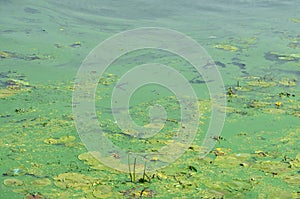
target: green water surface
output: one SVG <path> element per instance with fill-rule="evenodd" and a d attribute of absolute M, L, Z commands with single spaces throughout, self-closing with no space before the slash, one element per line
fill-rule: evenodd
<path fill-rule="evenodd" d="M 184 198 L 240 198 L 279 199 L 300 198 L 300 32 L 300 17 L 297 9 L 300 5 L 296 0 L 285 1 L 273 0 L 212 0 L 171 1 L 95 0 L 80 1 L 60 0 L 22 1 L 0 0 L 0 199 L 23 198 Z M 160 27 L 173 29 L 181 32 L 192 38 L 205 48 L 216 64 L 223 78 L 225 87 L 224 95 L 227 99 L 225 124 L 220 137 L 212 137 L 216 144 L 206 157 L 199 159 L 201 145 L 211 117 L 210 110 L 211 100 L 203 78 L 196 73 L 191 65 L 181 58 L 170 53 L 156 50 L 142 50 L 124 55 L 112 64 L 100 79 L 96 93 L 96 112 L 105 134 L 114 144 L 126 150 L 147 152 L 154 151 L 171 142 L 179 127 L 180 107 L 176 100 L 176 96 L 166 88 L 156 85 L 144 86 L 134 93 L 130 101 L 130 113 L 133 120 L 140 125 L 147 125 L 149 118 L 149 107 L 158 103 L 166 108 L 168 119 L 163 129 L 155 136 L 145 140 L 130 137 L 117 126 L 110 110 L 111 93 L 122 75 L 135 66 L 150 62 L 165 64 L 177 70 L 189 80 L 198 97 L 201 114 L 198 131 L 194 141 L 177 161 L 159 170 L 130 175 L 104 166 L 90 155 L 78 135 L 72 112 L 72 97 L 76 73 L 83 60 L 96 45 L 119 32 L 141 27 Z M 118 160 L 118 154 L 112 151 L 110 155 Z M 164 161 L 154 157 L 151 161 Z"/>

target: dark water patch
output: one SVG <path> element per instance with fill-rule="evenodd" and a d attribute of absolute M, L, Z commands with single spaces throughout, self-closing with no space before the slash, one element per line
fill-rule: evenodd
<path fill-rule="evenodd" d="M 239 62 L 233 62 L 230 64 L 232 64 L 239 67 L 242 73 L 248 75 L 250 74 L 246 71 L 246 64 Z"/>
<path fill-rule="evenodd" d="M 16 30 L 6 29 L 8 30 L 4 30 L 0 31 L 2 33 L 13 33 L 18 32 Z"/>
<path fill-rule="evenodd" d="M 241 70 L 245 70 L 246 68 L 246 64 L 238 62 L 232 62 L 232 64 L 238 66 Z"/>
<path fill-rule="evenodd" d="M 225 66 L 227 65 L 219 61 L 215 61 L 215 63 L 216 65 L 221 67 L 223 68 L 227 67 Z"/>
<path fill-rule="evenodd" d="M 23 9 L 25 10 L 24 11 L 27 13 L 33 14 L 37 14 L 42 13 L 38 10 L 33 8 L 27 7 Z"/>
<path fill-rule="evenodd" d="M 11 117 L 11 115 L 0 115 L 0 118 L 6 118 Z"/>

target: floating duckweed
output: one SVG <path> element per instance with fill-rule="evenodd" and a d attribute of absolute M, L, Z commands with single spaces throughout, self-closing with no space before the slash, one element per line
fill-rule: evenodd
<path fill-rule="evenodd" d="M 289 168 L 289 165 L 285 163 L 273 161 L 261 161 L 254 165 L 253 164 L 253 168 L 256 168 L 260 170 L 266 172 L 264 173 L 269 173 L 274 175 L 278 175 L 292 171 L 291 170 L 291 168 Z"/>
<path fill-rule="evenodd" d="M 287 175 L 289 176 L 284 176 L 283 179 L 283 181 L 287 182 L 287 183 L 295 185 L 299 185 L 300 179 L 300 175 Z"/>
<path fill-rule="evenodd" d="M 5 89 L 0 89 L 0 98 L 6 98 L 14 95 L 18 93 L 19 92 L 21 92 L 16 90 L 15 90 L 7 88 Z"/>
<path fill-rule="evenodd" d="M 58 140 L 53 138 L 47 138 L 49 139 L 45 139 L 44 142 L 44 143 L 49 144 L 58 144 Z"/>
<path fill-rule="evenodd" d="M 272 103 L 260 101 L 256 100 L 253 100 L 248 106 L 248 107 L 255 108 L 262 108 L 266 107 Z"/>
<path fill-rule="evenodd" d="M 156 174 L 159 179 L 167 179 L 168 178 L 167 175 L 164 174 L 159 172 L 159 173 Z"/>
<path fill-rule="evenodd" d="M 215 161 L 215 165 L 218 165 L 225 168 L 231 168 L 239 166 L 239 165 L 242 166 L 241 164 L 243 164 L 245 167 L 249 165 L 246 162 L 250 159 L 251 155 L 249 154 L 231 154 L 226 156 L 224 155 L 220 155 L 216 157 Z"/>
<path fill-rule="evenodd" d="M 25 183 L 23 181 L 15 178 L 8 178 L 10 179 L 5 179 L 3 183 L 4 185 L 9 186 L 21 186 Z"/>
<path fill-rule="evenodd" d="M 5 82 L 9 85 L 16 86 L 29 86 L 30 84 L 28 82 L 16 79 L 10 79 Z"/>
<path fill-rule="evenodd" d="M 0 58 L 9 58 L 10 57 L 10 53 L 4 51 L 0 51 Z"/>
<path fill-rule="evenodd" d="M 30 182 L 31 185 L 34 186 L 47 186 L 51 184 L 51 180 L 47 178 L 43 178 L 41 179 L 37 179 Z"/>
<path fill-rule="evenodd" d="M 77 190 L 82 189 L 80 190 L 85 190 L 92 186 L 96 179 L 90 176 L 84 175 L 85 174 L 73 173 L 63 173 L 53 178 L 55 179 L 54 184 L 58 187 L 65 189 L 66 188 L 73 188 Z"/>
<path fill-rule="evenodd" d="M 97 198 L 111 198 L 113 197 L 113 193 L 111 187 L 107 185 L 98 185 L 93 191 L 93 196 Z"/>
<path fill-rule="evenodd" d="M 99 162 L 101 161 L 99 161 L 89 152 L 81 154 L 78 157 L 78 159 L 84 161 L 84 163 L 90 166 L 94 169 L 101 170 L 107 169 L 108 168 Z"/>
<path fill-rule="evenodd" d="M 292 194 L 289 192 L 285 190 L 272 186 L 267 186 L 266 189 L 267 190 L 269 191 L 265 193 L 260 193 L 258 198 L 260 199 L 264 198 L 269 199 L 275 199 L 273 198 L 280 199 L 288 199 L 295 198 L 297 197 L 292 197 Z"/>
<path fill-rule="evenodd" d="M 222 183 L 224 188 L 225 188 L 229 191 L 231 192 L 235 191 L 244 190 L 249 190 L 251 189 L 251 185 L 249 181 L 245 181 L 237 179 L 235 179 L 235 180 L 227 182 L 224 182 Z"/>
<path fill-rule="evenodd" d="M 296 61 L 300 59 L 300 53 L 293 54 L 295 53 L 289 54 L 285 54 L 274 52 L 270 52 L 266 54 L 266 58 L 269 59 L 270 59 L 274 61 Z"/>
<path fill-rule="evenodd" d="M 296 81 L 287 79 L 281 79 L 283 80 L 279 81 L 279 85 L 280 84 L 284 86 L 296 86 Z"/>
<path fill-rule="evenodd" d="M 263 112 L 271 114 L 284 114 L 287 112 L 283 109 L 275 108 L 276 107 L 272 108 L 269 108 L 263 109 Z"/>
<path fill-rule="evenodd" d="M 265 87 L 269 87 L 276 86 L 276 83 L 275 82 L 271 82 L 262 80 L 257 80 L 255 81 L 251 81 L 247 82 L 249 86 Z"/>
<path fill-rule="evenodd" d="M 76 139 L 75 136 L 64 136 L 58 139 L 50 138 L 45 139 L 44 142 L 44 143 L 52 145 L 58 145 L 63 144 L 67 146 L 68 145 L 69 147 L 70 143 L 71 143 Z"/>
<path fill-rule="evenodd" d="M 221 44 L 213 46 L 218 49 L 222 49 L 228 51 L 234 52 L 239 50 L 239 48 L 234 46 L 224 44 Z"/>
<path fill-rule="evenodd" d="M 299 154 L 294 158 L 296 159 L 294 159 L 289 162 L 292 168 L 293 167 L 300 168 L 300 154 Z"/>
<path fill-rule="evenodd" d="M 65 136 L 61 137 L 58 141 L 60 143 L 66 143 L 74 141 L 76 138 L 73 136 Z"/>
<path fill-rule="evenodd" d="M 100 78 L 98 83 L 103 85 L 107 86 L 115 82 L 116 82 L 117 78 L 118 77 L 114 74 L 110 73 L 106 74 L 105 74 Z M 123 89 L 122 86 L 123 86 L 127 83 L 123 83 L 123 84 L 116 85 L 117 88 Z"/>

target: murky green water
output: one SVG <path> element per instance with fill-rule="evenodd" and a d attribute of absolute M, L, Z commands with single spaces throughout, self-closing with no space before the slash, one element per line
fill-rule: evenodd
<path fill-rule="evenodd" d="M 30 0 L 18 2 L 7 0 L 0 0 L 0 7 L 0 189 L 0 198 L 261 198 L 300 198 L 300 155 L 299 151 L 300 135 L 300 37 L 299 33 L 300 19 L 297 9 L 300 5 L 298 1 L 261 0 L 205 1 L 126 1 L 90 0 L 86 1 L 50 0 L 36 1 Z M 157 103 L 165 106 L 168 113 L 168 120 L 162 132 L 149 139 L 133 139 L 119 129 L 109 111 L 110 95 L 119 78 L 127 71 L 136 65 L 150 62 L 157 62 L 171 66 L 182 73 L 190 82 L 199 97 L 199 106 L 202 113 L 199 129 L 196 138 L 185 154 L 174 163 L 160 170 L 136 175 L 135 180 L 126 173 L 119 172 L 104 166 L 92 158 L 79 138 L 72 115 L 72 96 L 74 80 L 81 63 L 91 50 L 102 41 L 117 33 L 139 27 L 162 27 L 177 30 L 193 38 L 206 49 L 216 63 L 224 81 L 228 103 L 226 109 L 227 115 L 221 137 L 212 138 L 216 143 L 215 147 L 204 159 L 199 159 L 202 141 L 209 124 L 211 103 L 205 83 L 186 61 L 168 53 L 150 50 L 130 53 L 114 62 L 99 81 L 96 96 L 96 104 L 97 114 L 107 137 L 115 144 L 127 150 L 136 151 L 154 151 L 171 142 L 179 125 L 180 113 L 174 94 L 164 88 L 155 85 L 143 87 L 134 94 L 130 102 L 132 118 L 138 125 L 147 125 L 149 118 L 148 107 Z M 118 154 L 112 151 L 111 156 L 118 160 Z M 164 160 L 153 158 L 157 162 Z"/>

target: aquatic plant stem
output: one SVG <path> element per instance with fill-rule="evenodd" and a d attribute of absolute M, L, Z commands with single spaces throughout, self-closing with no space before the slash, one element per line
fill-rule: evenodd
<path fill-rule="evenodd" d="M 143 182 L 145 182 L 145 181 L 146 171 L 145 173 L 146 169 L 146 160 L 144 164 L 143 178 Z"/>
<path fill-rule="evenodd" d="M 133 182 L 135 182 L 135 178 L 136 176 L 135 172 L 136 162 L 136 158 L 134 158 L 133 172 Z"/>
<path fill-rule="evenodd" d="M 130 165 L 129 153 L 128 155 L 128 167 L 129 171 L 130 181 L 133 182 L 131 170 Z"/>

